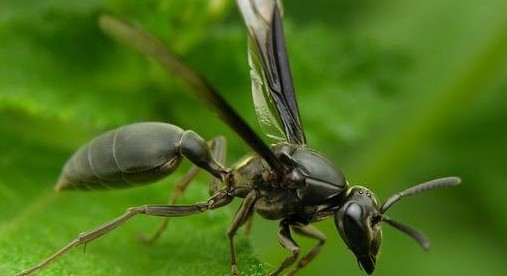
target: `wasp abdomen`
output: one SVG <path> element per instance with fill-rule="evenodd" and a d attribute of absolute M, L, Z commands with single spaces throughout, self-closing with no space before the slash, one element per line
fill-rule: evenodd
<path fill-rule="evenodd" d="M 56 186 L 57 190 L 78 189 L 82 190 L 91 189 L 123 188 L 148 183 L 163 178 L 177 168 L 181 160 L 180 145 L 181 139 L 185 131 L 178 127 L 167 123 L 146 122 L 128 125 L 105 133 L 97 137 L 79 149 L 67 162 Z"/>

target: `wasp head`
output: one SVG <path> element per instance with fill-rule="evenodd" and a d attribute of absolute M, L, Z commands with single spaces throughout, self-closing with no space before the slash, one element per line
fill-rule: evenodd
<path fill-rule="evenodd" d="M 375 195 L 367 188 L 360 186 L 354 186 L 347 191 L 347 196 L 343 205 L 339 208 L 335 214 L 335 223 L 342 238 L 348 247 L 355 255 L 361 267 L 370 275 L 375 269 L 376 259 L 380 246 L 382 238 L 382 234 L 380 214 L 380 210 L 378 202 Z"/>
<path fill-rule="evenodd" d="M 390 218 L 384 214 L 387 210 L 403 197 L 413 195 L 428 190 L 440 187 L 453 186 L 460 183 L 460 179 L 456 177 L 448 177 L 434 180 L 417 185 L 394 195 L 390 197 L 380 206 L 376 196 L 367 188 L 360 186 L 354 186 L 348 189 L 343 204 L 336 211 L 334 216 L 335 220 L 335 224 L 342 238 L 348 247 L 355 255 L 361 267 L 369 274 L 373 273 L 382 238 L 382 234 L 381 223 L 385 222 L 395 228 L 413 238 L 424 250 L 428 250 L 430 245 L 428 240 L 423 234 L 412 228 Z"/>

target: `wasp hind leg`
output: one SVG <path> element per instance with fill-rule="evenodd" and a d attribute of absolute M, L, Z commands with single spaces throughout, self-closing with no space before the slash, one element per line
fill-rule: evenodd
<path fill-rule="evenodd" d="M 176 204 L 178 198 L 184 193 L 188 186 L 197 175 L 200 170 L 198 166 L 194 164 L 177 184 L 173 190 L 167 204 L 172 205 Z M 213 160 L 220 164 L 224 164 L 226 155 L 226 139 L 222 136 L 218 136 L 207 143 L 211 151 L 211 156 Z M 141 232 L 140 239 L 144 242 L 151 244 L 156 242 L 167 227 L 169 220 L 168 216 L 162 220 L 162 221 L 154 233 L 150 235 L 147 235 Z M 219 189 L 221 180 L 213 176 L 211 183 L 209 192 L 211 196 L 215 194 Z"/>
<path fill-rule="evenodd" d="M 234 198 L 225 190 L 216 194 L 207 201 L 190 205 L 147 205 L 129 208 L 123 215 L 92 230 L 80 234 L 72 241 L 49 257 L 38 264 L 15 275 L 29 275 L 46 267 L 64 255 L 73 248 L 83 244 L 86 244 L 103 236 L 120 226 L 136 215 L 142 214 L 151 216 L 172 217 L 188 216 L 189 215 L 201 213 L 211 209 L 219 208 L 230 203 Z"/>

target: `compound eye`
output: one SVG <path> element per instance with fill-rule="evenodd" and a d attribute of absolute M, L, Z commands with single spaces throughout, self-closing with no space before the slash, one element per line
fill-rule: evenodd
<path fill-rule="evenodd" d="M 342 231 L 348 244 L 355 253 L 360 255 L 367 254 L 369 250 L 369 228 L 367 220 L 365 220 L 365 214 L 363 208 L 359 204 L 355 203 L 351 203 L 346 207 L 343 218 L 343 227 Z"/>
<path fill-rule="evenodd" d="M 345 218 L 350 221 L 354 223 L 352 224 L 359 224 L 363 215 L 363 211 L 359 204 L 355 204 L 357 203 L 353 203 L 349 205 L 349 206 L 346 210 L 345 214 L 346 214 Z"/>

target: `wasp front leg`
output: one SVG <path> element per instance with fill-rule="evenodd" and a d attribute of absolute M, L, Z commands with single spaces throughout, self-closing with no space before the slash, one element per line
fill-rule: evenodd
<path fill-rule="evenodd" d="M 298 234 L 307 237 L 318 240 L 319 243 L 314 247 L 307 254 L 300 258 L 295 268 L 286 275 L 293 275 L 309 263 L 319 254 L 327 239 L 325 235 L 316 228 L 310 225 L 305 225 L 305 224 L 284 219 L 280 223 L 279 234 L 278 232 L 280 244 L 285 248 L 290 251 L 291 255 L 284 260 L 277 269 L 270 273 L 271 276 L 278 275 L 284 270 L 296 262 L 301 252 L 301 249 L 291 235 L 290 230 L 291 229 Z"/>
<path fill-rule="evenodd" d="M 311 238 L 317 240 L 318 244 L 313 247 L 308 253 L 299 260 L 296 266 L 293 270 L 288 273 L 288 275 L 293 275 L 301 269 L 307 265 L 319 254 L 327 239 L 325 235 L 319 230 L 311 225 L 295 224 L 290 226 L 297 234 Z"/>

